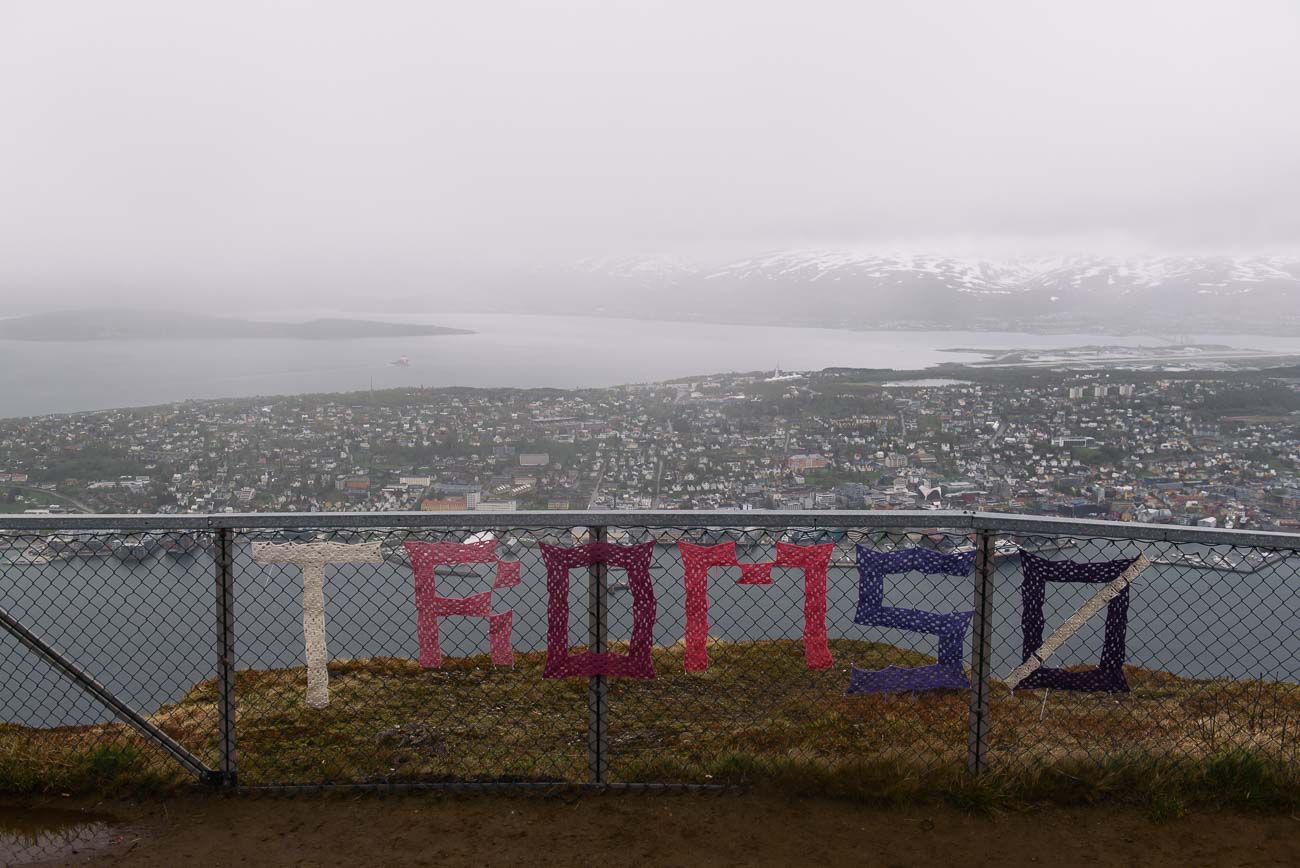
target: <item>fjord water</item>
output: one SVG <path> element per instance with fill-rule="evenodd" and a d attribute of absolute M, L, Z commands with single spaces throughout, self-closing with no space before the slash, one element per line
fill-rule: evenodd
<path fill-rule="evenodd" d="M 1090 345 L 1156 346 L 1170 343 L 1162 337 L 943 331 L 858 331 L 797 327 L 711 324 L 569 316 L 494 314 L 449 314 L 405 319 L 475 330 L 471 335 L 330 341 L 292 340 L 186 340 L 183 336 L 141 341 L 37 342 L 0 341 L 0 418 L 157 404 L 190 399 L 262 396 L 420 386 L 525 387 L 598 387 L 732 371 L 784 369 L 806 370 L 834 366 L 919 370 L 939 363 L 978 360 L 978 356 L 942 351 L 946 348 L 1043 349 Z M 1300 354 L 1300 338 L 1233 335 L 1197 335 L 1197 342 Z M 334 313 L 297 314 L 298 321 L 324 315 L 394 320 L 400 318 Z M 389 364 L 403 355 L 410 359 L 407 367 Z"/>
<path fill-rule="evenodd" d="M 201 553 L 180 559 L 157 556 L 145 562 L 124 563 L 111 558 L 26 565 L 5 564 L 0 604 L 136 710 L 149 714 L 215 674 L 215 626 L 212 558 Z M 1133 592 L 1127 631 L 1127 660 L 1131 664 L 1193 678 L 1259 678 L 1294 683 L 1300 680 L 1300 611 L 1294 604 L 1293 578 L 1300 562 L 1294 557 L 1276 561 L 1249 575 L 1152 565 Z M 335 566 L 326 569 L 327 648 L 332 659 L 418 658 L 413 578 L 406 563 Z M 302 585 L 300 568 L 253 563 L 246 542 L 236 544 L 236 657 L 239 670 L 303 666 Z M 715 570 L 710 579 L 710 636 L 722 640 L 799 639 L 803 628 L 803 584 L 801 571 L 776 568 L 771 587 L 738 585 L 735 570 Z M 40 727 L 109 720 L 109 714 L 76 686 L 7 635 L 0 632 L 0 660 L 7 662 L 0 684 L 0 721 Z M 522 583 L 492 595 L 497 611 L 513 610 L 515 652 L 544 650 L 547 627 L 546 575 L 530 546 L 510 552 L 523 563 Z M 857 569 L 837 565 L 830 573 L 827 625 L 830 636 L 880 641 L 934 655 L 933 636 L 855 625 Z M 1008 559 L 998 564 L 994 595 L 993 674 L 1000 679 L 1021 660 L 1020 563 Z M 660 546 L 652 573 L 657 601 L 655 644 L 668 647 L 682 640 L 685 616 L 684 581 L 676 548 Z M 913 574 L 886 589 L 888 604 L 944 612 L 971 609 L 971 579 Z M 480 618 L 447 618 L 440 628 L 443 653 L 453 657 L 487 653 L 489 636 Z M 1063 664 L 1094 664 L 1099 657 L 1105 617 L 1095 617 L 1056 654 Z M 1052 587 L 1045 608 L 1049 630 L 1055 628 L 1091 595 L 1087 585 Z M 614 589 L 609 596 L 610 638 L 625 642 L 631 633 L 631 594 Z M 439 575 L 439 593 L 465 597 L 491 586 L 491 578 L 485 575 Z M 570 639 L 580 644 L 586 629 L 586 586 L 575 580 L 570 592 Z M 1098 559 L 1120 556 L 1119 543 L 1089 555 Z M 771 558 L 771 548 L 758 547 L 743 560 Z M 859 661 L 836 659 L 847 685 L 849 665 Z"/>

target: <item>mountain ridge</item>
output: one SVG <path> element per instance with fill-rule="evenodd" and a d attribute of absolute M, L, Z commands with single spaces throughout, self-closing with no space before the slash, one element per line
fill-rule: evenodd
<path fill-rule="evenodd" d="M 633 302 L 639 294 L 651 294 L 658 305 L 676 307 L 677 318 L 727 317 L 740 322 L 780 322 L 837 327 L 908 328 L 990 328 L 1094 331 L 1100 329 L 1215 331 L 1244 328 L 1300 334 L 1300 255 L 1124 257 L 1080 256 L 992 259 L 922 254 L 894 255 L 822 248 L 776 251 L 709 268 L 675 257 L 631 257 L 582 260 L 564 269 L 562 277 L 582 291 L 598 290 L 592 300 L 598 307 L 602 297 Z"/>

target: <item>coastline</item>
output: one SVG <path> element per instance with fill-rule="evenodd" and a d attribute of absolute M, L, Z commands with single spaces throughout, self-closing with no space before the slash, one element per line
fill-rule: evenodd
<path fill-rule="evenodd" d="M 194 340 L 175 336 L 146 341 L 0 341 L 0 415 L 16 418 L 163 405 L 189 400 L 218 400 L 424 387 L 590 389 L 701 377 L 733 371 L 849 369 L 879 371 L 889 379 L 959 375 L 952 372 L 991 367 L 988 356 L 1014 346 L 1020 352 L 1042 355 L 1087 345 L 1144 346 L 1161 343 L 1154 337 L 939 331 L 872 331 L 783 326 L 744 326 L 548 314 L 456 314 L 439 311 L 407 318 L 408 323 L 438 324 L 468 332 L 451 341 L 436 340 L 444 335 L 337 340 L 255 339 Z M 1223 334 L 1195 336 L 1198 343 L 1237 347 L 1238 361 L 1212 364 L 1241 365 L 1300 355 L 1300 339 Z M 282 319 L 339 316 L 377 319 L 392 315 L 378 312 L 311 309 L 282 313 Z M 410 364 L 392 363 L 405 356 Z"/>

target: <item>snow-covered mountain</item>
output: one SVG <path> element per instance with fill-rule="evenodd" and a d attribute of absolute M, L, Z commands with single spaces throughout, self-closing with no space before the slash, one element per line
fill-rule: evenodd
<path fill-rule="evenodd" d="M 806 249 L 775 252 L 717 266 L 702 266 L 677 257 L 631 257 L 583 260 L 548 279 L 575 293 L 592 312 L 674 319 L 708 319 L 850 327 L 1013 328 L 1202 332 L 1250 329 L 1300 333 L 1300 256 L 1173 256 L 1138 258 L 1074 257 L 987 260 L 935 255 L 886 255 L 848 250 Z"/>
<path fill-rule="evenodd" d="M 686 259 L 679 256 L 662 255 L 654 256 L 594 257 L 581 260 L 574 264 L 572 269 L 575 273 L 610 278 L 642 286 L 648 289 L 661 289 L 667 286 L 673 286 L 700 276 L 700 270 Z"/>

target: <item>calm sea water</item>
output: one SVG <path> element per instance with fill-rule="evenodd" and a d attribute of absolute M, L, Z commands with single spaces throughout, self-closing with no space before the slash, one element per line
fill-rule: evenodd
<path fill-rule="evenodd" d="M 476 335 L 321 342 L 287 340 L 46 342 L 0 341 L 0 417 L 148 405 L 187 399 L 259 396 L 417 386 L 538 387 L 596 387 L 723 372 L 781 368 L 801 370 L 837 366 L 914 369 L 976 357 L 942 351 L 945 347 L 1046 349 L 1093 344 L 1160 345 L 1168 342 L 1159 337 L 971 332 L 872 332 L 771 326 L 715 325 L 579 317 L 484 314 L 449 314 L 408 319 L 473 329 Z M 1197 335 L 1196 341 L 1300 354 L 1300 339 L 1236 335 Z M 299 312 L 287 318 L 299 319 L 321 315 L 367 317 L 365 313 Z M 410 358 L 409 368 L 388 364 L 402 355 Z"/>
<path fill-rule="evenodd" d="M 175 560 L 157 555 L 144 563 L 122 563 L 111 558 L 32 565 L 3 564 L 0 604 L 138 710 L 150 712 L 215 674 L 213 564 L 207 553 Z M 1158 565 L 1150 567 L 1134 590 L 1127 628 L 1127 661 L 1188 677 L 1300 681 L 1300 559 L 1292 556 L 1247 575 Z M 332 658 L 418 657 L 412 573 L 404 563 L 332 567 L 325 572 L 328 649 Z M 303 666 L 301 571 L 295 567 L 256 565 L 243 543 L 236 545 L 237 667 L 260 669 Z M 772 586 L 736 585 L 737 570 L 712 570 L 709 585 L 711 636 L 723 640 L 800 639 L 803 625 L 802 573 L 776 569 Z M 103 721 L 108 715 L 72 684 L 0 631 L 0 721 L 47 726 Z M 521 585 L 493 593 L 494 609 L 514 611 L 513 646 L 517 652 L 544 650 L 547 625 L 546 577 L 535 550 L 525 546 L 509 553 L 524 565 Z M 827 623 L 830 636 L 881 641 L 934 655 L 934 637 L 853 624 L 858 578 L 854 568 L 839 566 L 830 573 Z M 1000 678 L 1021 661 L 1020 564 L 999 561 L 994 594 L 993 673 Z M 941 612 L 971 609 L 971 579 L 914 574 L 890 578 L 886 603 Z M 655 644 L 666 647 L 682 640 L 685 620 L 684 581 L 676 548 L 657 547 L 653 575 L 657 600 Z M 488 652 L 486 629 L 480 619 L 448 618 L 441 627 L 443 651 L 451 657 Z M 1094 663 L 1099 658 L 1104 617 L 1098 615 L 1057 653 L 1061 663 Z M 1054 629 L 1096 589 L 1079 585 L 1053 585 L 1046 600 L 1048 630 Z M 610 638 L 625 641 L 631 633 L 630 593 L 610 592 Z M 489 576 L 439 575 L 439 593 L 464 597 L 491 587 Z M 570 635 L 575 644 L 584 638 L 586 588 L 574 580 L 570 597 Z M 1117 546 L 1072 555 L 1093 561 L 1134 553 Z M 719 685 L 744 683 L 762 672 L 730 672 Z M 770 559 L 770 546 L 742 552 L 742 560 Z M 847 685 L 849 659 L 835 661 Z"/>

